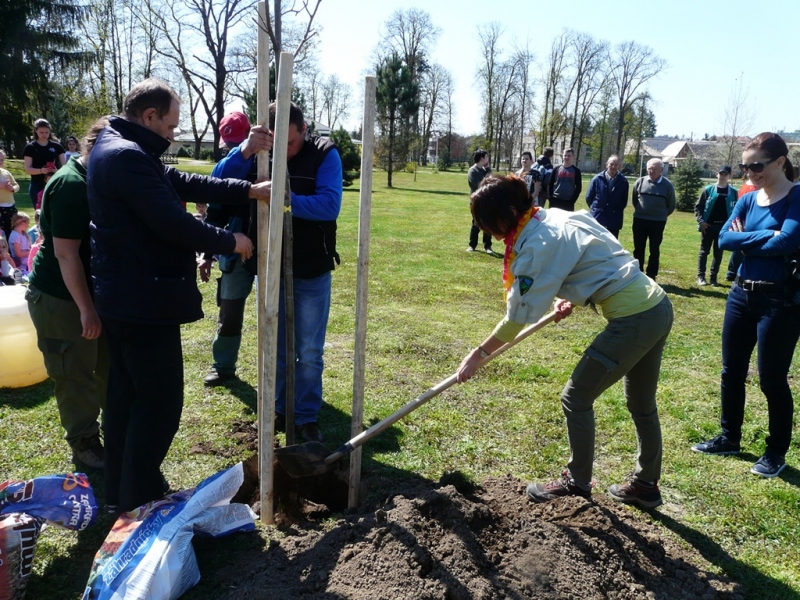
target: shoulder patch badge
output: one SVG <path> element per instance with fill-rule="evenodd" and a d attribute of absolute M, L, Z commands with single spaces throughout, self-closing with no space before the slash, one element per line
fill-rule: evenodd
<path fill-rule="evenodd" d="M 534 281 L 533 278 L 527 277 L 518 277 L 517 280 L 519 284 L 519 287 L 521 295 L 526 294 L 528 290 L 532 287 Z"/>

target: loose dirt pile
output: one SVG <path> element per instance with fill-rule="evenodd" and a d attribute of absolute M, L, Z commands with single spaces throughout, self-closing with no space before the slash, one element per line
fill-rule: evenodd
<path fill-rule="evenodd" d="M 398 491 L 378 508 L 364 509 L 333 522 L 319 519 L 329 516 L 326 506 L 305 502 L 305 509 L 291 516 L 302 521 L 288 524 L 286 511 L 280 513 L 285 537 L 271 540 L 265 548 L 239 553 L 229 566 L 204 571 L 198 596 L 225 599 L 440 599 L 445 600 L 478 599 L 690 599 L 743 599 L 739 585 L 723 576 L 708 573 L 699 554 L 662 538 L 655 526 L 638 521 L 628 510 L 597 493 L 593 502 L 574 497 L 542 505 L 532 504 L 525 496 L 523 482 L 508 476 L 488 479 L 478 488 L 429 482 Z"/>

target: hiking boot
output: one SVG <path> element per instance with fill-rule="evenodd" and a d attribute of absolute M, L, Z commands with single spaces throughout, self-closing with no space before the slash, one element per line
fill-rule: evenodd
<path fill-rule="evenodd" d="M 100 440 L 99 433 L 95 435 L 81 439 L 72 446 L 73 454 L 73 463 L 80 468 L 86 468 L 92 470 L 102 470 L 104 467 L 104 448 Z"/>
<path fill-rule="evenodd" d="M 561 478 L 547 483 L 532 483 L 527 486 L 526 493 L 529 499 L 535 502 L 540 503 L 547 502 L 558 498 L 570 496 L 580 496 L 587 499 L 591 499 L 591 489 L 586 490 L 576 484 L 567 470 L 566 470 L 562 472 Z"/>
<path fill-rule="evenodd" d="M 213 371 L 204 378 L 204 385 L 207 387 L 215 387 L 223 385 L 227 382 L 235 378 L 235 375 L 232 374 L 220 373 L 216 371 Z"/>
<path fill-rule="evenodd" d="M 611 485 L 608 489 L 609 495 L 615 500 L 628 504 L 634 504 L 644 508 L 654 508 L 661 505 L 663 501 L 657 483 L 647 483 L 634 478 L 631 474 L 624 483 Z"/>
<path fill-rule="evenodd" d="M 707 285 L 707 283 L 704 277 L 705 276 L 699 276 L 697 280 L 697 285 L 701 287 Z"/>
<path fill-rule="evenodd" d="M 323 442 L 323 435 L 322 435 L 317 422 L 311 422 L 300 425 L 298 425 L 296 429 L 299 436 L 304 442 L 309 442 L 313 441 L 318 442 Z"/>
<path fill-rule="evenodd" d="M 740 444 L 731 443 L 724 435 L 720 435 L 712 439 L 692 446 L 692 450 L 699 453 L 717 455 L 734 455 L 740 453 Z"/>
<path fill-rule="evenodd" d="M 776 477 L 786 467 L 785 458 L 772 451 L 767 449 L 763 456 L 754 464 L 750 471 L 755 474 L 765 478 L 769 478 Z"/>

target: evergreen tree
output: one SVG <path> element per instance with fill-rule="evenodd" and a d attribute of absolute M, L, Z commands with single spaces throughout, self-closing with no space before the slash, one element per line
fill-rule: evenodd
<path fill-rule="evenodd" d="M 417 83 L 413 79 L 410 71 L 396 52 L 381 61 L 376 70 L 377 76 L 376 100 L 378 122 L 381 135 L 378 146 L 378 155 L 388 174 L 387 186 L 392 187 L 392 174 L 397 163 L 404 166 L 409 154 L 410 137 L 404 125 L 419 109 L 419 92 Z"/>
<path fill-rule="evenodd" d="M 332 132 L 330 138 L 336 145 L 342 162 L 343 174 L 343 186 L 350 186 L 360 170 L 361 158 L 359 153 L 349 134 L 341 125 L 338 130 Z"/>
<path fill-rule="evenodd" d="M 675 188 L 677 199 L 677 209 L 683 211 L 693 211 L 700 190 L 703 186 L 701 178 L 703 171 L 703 165 L 693 157 L 689 157 L 681 162 L 671 180 Z"/>
<path fill-rule="evenodd" d="M 55 98 L 48 73 L 55 69 L 64 70 L 71 64 L 92 60 L 92 55 L 79 50 L 80 40 L 73 32 L 81 10 L 76 0 L 1 0 L 0 9 L 0 54 L 3 58 L 0 70 L 0 139 L 4 140 L 7 149 L 13 143 L 15 156 L 21 156 L 27 135 L 31 134 L 33 121 L 37 117 L 46 117 Z"/>

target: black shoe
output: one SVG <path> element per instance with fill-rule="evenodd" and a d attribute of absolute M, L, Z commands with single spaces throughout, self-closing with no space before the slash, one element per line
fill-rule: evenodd
<path fill-rule="evenodd" d="M 204 385 L 207 387 L 214 387 L 224 385 L 224 383 L 231 380 L 235 378 L 235 375 L 231 374 L 220 373 L 216 371 L 213 371 L 204 378 Z"/>
<path fill-rule="evenodd" d="M 282 433 L 286 431 L 286 419 L 285 415 L 276 412 L 274 422 L 274 428 L 276 432 L 282 432 Z"/>
<path fill-rule="evenodd" d="M 298 425 L 296 429 L 299 436 L 304 442 L 323 442 L 324 439 L 321 433 L 317 422 L 310 422 L 302 425 Z"/>
<path fill-rule="evenodd" d="M 739 454 L 741 445 L 730 442 L 727 438 L 720 434 L 719 436 L 707 441 L 696 444 L 691 449 L 696 452 L 705 454 L 726 455 L 732 455 Z"/>
<path fill-rule="evenodd" d="M 711 275 L 710 280 L 710 285 L 713 287 L 719 287 L 718 278 L 717 280 L 717 275 Z"/>

